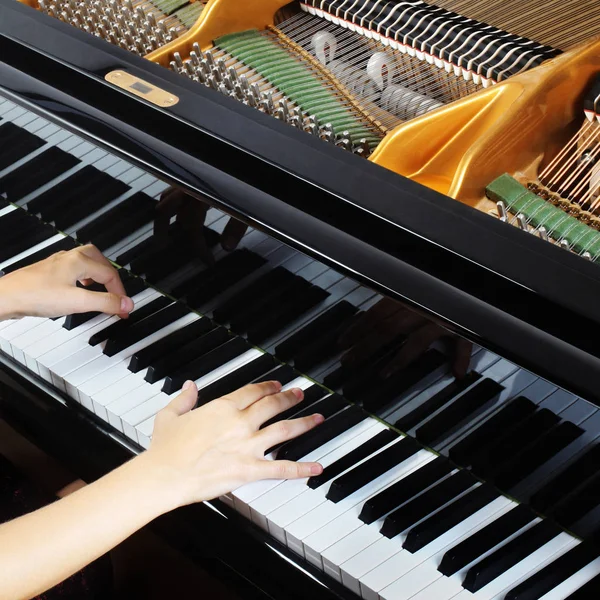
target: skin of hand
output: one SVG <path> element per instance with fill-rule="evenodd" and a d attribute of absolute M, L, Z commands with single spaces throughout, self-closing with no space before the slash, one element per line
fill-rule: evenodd
<path fill-rule="evenodd" d="M 57 253 L 44 260 L 13 272 L 0 278 L 0 318 L 20 318 L 24 316 L 56 317 L 68 314 L 95 311 L 118 315 L 125 319 L 134 308 L 133 301 L 127 296 L 117 271 L 94 245 L 86 245 L 71 250 Z M 108 292 L 94 292 L 77 286 L 78 282 L 88 285 L 93 282 L 103 284 Z"/>
<path fill-rule="evenodd" d="M 268 448 L 304 433 L 323 421 L 323 416 L 317 415 L 260 428 L 262 424 L 276 414 L 300 402 L 303 397 L 302 391 L 295 389 L 283 392 L 278 382 L 267 382 L 248 386 L 192 411 L 197 398 L 197 388 L 193 382 L 186 382 L 183 391 L 157 416 L 152 443 L 148 450 L 106 476 L 41 509 L 0 526 L 0 600 L 15 600 L 29 598 L 52 587 L 108 551 L 155 518 L 177 507 L 218 496 L 251 481 L 267 478 L 300 478 L 321 474 L 322 468 L 318 463 L 297 463 L 265 459 L 264 454 Z"/>
<path fill-rule="evenodd" d="M 459 380 L 466 375 L 470 362 L 472 350 L 472 344 L 392 299 L 384 298 L 364 313 L 358 313 L 356 318 L 338 339 L 339 348 L 346 351 L 342 358 L 342 364 L 350 367 L 358 364 L 398 338 L 398 345 L 401 337 L 406 336 L 406 340 L 394 355 L 390 356 L 380 374 L 384 378 L 389 377 L 407 366 L 426 351 L 434 341 L 441 339 L 447 339 L 451 345 L 452 367 L 453 373 Z"/>
<path fill-rule="evenodd" d="M 181 190 L 171 187 L 163 193 L 157 206 L 154 227 L 154 232 L 157 239 L 167 242 L 170 220 L 175 215 L 183 233 L 185 240 L 191 247 L 192 253 L 197 256 L 206 264 L 210 265 L 214 264 L 214 259 L 204 237 L 203 229 L 209 205 L 193 197 Z M 235 250 L 249 226 L 233 218 L 230 218 L 221 235 L 221 246 L 228 251 Z"/>

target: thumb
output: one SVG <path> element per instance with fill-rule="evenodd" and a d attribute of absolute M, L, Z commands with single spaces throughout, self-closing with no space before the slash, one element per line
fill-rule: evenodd
<path fill-rule="evenodd" d="M 177 397 L 173 399 L 165 409 L 174 414 L 180 416 L 192 410 L 196 404 L 198 395 L 198 389 L 196 385 L 193 381 L 186 381 L 182 388 L 182 392 Z"/>
<path fill-rule="evenodd" d="M 87 290 L 81 288 L 77 288 L 76 306 L 73 307 L 75 312 L 99 312 L 107 314 L 126 316 L 133 310 L 134 304 L 131 298 L 108 292 L 95 292 Z"/>

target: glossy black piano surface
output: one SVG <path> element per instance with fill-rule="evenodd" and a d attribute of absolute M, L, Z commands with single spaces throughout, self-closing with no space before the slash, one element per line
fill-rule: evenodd
<path fill-rule="evenodd" d="M 566 598 L 595 574 L 599 561 L 596 547 L 600 499 L 595 468 L 600 421 L 598 412 L 595 298 L 599 282 L 596 265 L 264 115 L 26 7 L 4 0 L 0 5 L 0 195 L 0 227 L 6 242 L 0 249 L 0 269 L 7 272 L 77 243 L 95 242 L 119 267 L 139 310 L 125 326 L 92 314 L 51 321 L 31 319 L 0 325 L 3 409 L 14 423 L 86 478 L 97 477 L 150 444 L 154 416 L 187 377 L 200 382 L 199 402 L 206 402 L 251 381 L 274 377 L 306 388 L 303 410 L 319 410 L 328 418 L 320 430 L 276 451 L 294 460 L 310 453 L 327 464 L 323 477 L 298 485 L 265 483 L 165 518 L 156 525 L 227 578 L 234 571 L 259 594 L 275 598 L 305 597 L 424 598 L 466 597 L 482 587 L 488 597 L 537 598 L 556 586 L 555 598 Z M 173 222 L 159 238 L 153 234 L 157 202 L 171 183 L 210 204 L 201 232 L 214 264 L 187 242 L 181 223 Z M 119 67 L 178 95 L 176 106 L 161 110 L 104 82 L 103 75 Z M 235 252 L 226 252 L 218 241 L 229 219 L 219 208 L 251 225 Z M 596 590 L 595 578 L 580 594 Z M 468 376 L 455 380 L 470 361 Z M 583 545 L 562 528 L 587 540 Z M 26 235 L 11 234 L 16 223 Z"/>

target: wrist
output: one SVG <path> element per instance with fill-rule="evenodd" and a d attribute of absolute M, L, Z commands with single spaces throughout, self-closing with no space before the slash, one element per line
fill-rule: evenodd
<path fill-rule="evenodd" d="M 10 275 L 5 275 L 0 278 L 0 321 L 4 320 L 21 318 L 24 314 L 19 312 L 15 304 L 14 292 L 11 290 L 10 281 Z"/>

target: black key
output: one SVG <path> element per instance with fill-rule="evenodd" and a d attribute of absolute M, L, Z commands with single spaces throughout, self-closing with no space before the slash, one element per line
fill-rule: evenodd
<path fill-rule="evenodd" d="M 258 345 L 263 343 L 322 301 L 328 297 L 329 293 L 325 290 L 316 286 L 312 286 L 303 295 L 300 291 L 300 297 L 292 299 L 288 302 L 278 307 L 275 311 L 268 313 L 262 321 L 253 325 L 247 332 L 248 339 L 253 343 Z"/>
<path fill-rule="evenodd" d="M 453 469 L 452 465 L 443 457 L 438 457 L 426 465 L 421 467 L 371 498 L 363 505 L 359 519 L 368 525 L 391 511 L 407 502 L 450 473 Z"/>
<path fill-rule="evenodd" d="M 555 524 L 548 520 L 544 520 L 519 535 L 469 569 L 462 585 L 466 589 L 474 593 L 504 573 L 522 560 L 526 558 L 561 533 L 561 529 Z"/>
<path fill-rule="evenodd" d="M 462 379 L 453 381 L 426 401 L 422 403 L 395 423 L 395 427 L 403 431 L 408 431 L 452 400 L 456 396 L 461 393 L 467 388 L 482 377 L 473 370 Z"/>
<path fill-rule="evenodd" d="M 198 356 L 202 356 L 229 340 L 231 335 L 223 328 L 213 325 L 213 327 L 205 334 L 180 347 L 152 363 L 148 369 L 144 380 L 150 383 L 154 383 L 167 376 L 175 372 L 192 361 Z"/>
<path fill-rule="evenodd" d="M 483 484 L 441 510 L 431 517 L 420 523 L 410 530 L 403 544 L 403 548 L 412 553 L 416 552 L 421 549 L 501 496 L 491 485 Z"/>
<path fill-rule="evenodd" d="M 247 351 L 250 347 L 243 338 L 234 337 L 205 355 L 198 358 L 191 362 L 171 376 L 167 376 L 162 391 L 170 395 L 182 387 L 186 380 L 196 380 L 217 369 Z"/>
<path fill-rule="evenodd" d="M 4 261 L 15 256 L 52 237 L 57 233 L 51 225 L 40 224 L 39 222 L 26 230 L 22 229 L 18 231 L 16 237 L 11 237 L 9 242 L 4 236 L 0 250 L 0 260 Z M 5 268 L 3 272 L 8 273 L 17 269 L 17 264 L 22 264 L 24 267 L 31 263 L 29 256 Z"/>
<path fill-rule="evenodd" d="M 383 409 L 401 395 L 405 393 L 443 366 L 447 361 L 446 357 L 436 350 L 428 350 L 404 369 L 388 378 L 381 380 L 370 390 L 366 390 L 359 398 L 351 397 L 351 399 L 362 402 L 366 410 L 377 413 Z"/>
<path fill-rule="evenodd" d="M 60 251 L 72 249 L 78 245 L 69 237 L 65 237 L 65 238 L 54 243 L 8 266 L 3 269 L 4 273 L 9 273 L 45 259 L 55 253 Z M 44 228 L 46 232 L 44 239 L 51 236 L 53 229 L 50 225 Z"/>
<path fill-rule="evenodd" d="M 571 422 L 563 422 L 545 435 L 526 447 L 511 460 L 506 462 L 492 475 L 496 485 L 504 491 L 509 491 L 518 483 L 524 479 L 531 473 L 583 434 L 583 430 Z"/>
<path fill-rule="evenodd" d="M 498 383 L 492 379 L 484 378 L 463 394 L 437 415 L 416 430 L 415 437 L 425 445 L 432 446 L 446 437 L 463 421 L 468 418 L 479 409 L 483 407 L 499 395 L 504 388 Z"/>
<path fill-rule="evenodd" d="M 597 444 L 589 450 L 536 492 L 530 499 L 530 504 L 534 509 L 542 514 L 546 514 L 551 509 L 565 498 L 565 489 L 569 492 L 581 486 L 597 475 L 600 462 L 600 444 Z"/>
<path fill-rule="evenodd" d="M 334 481 L 327 492 L 326 498 L 333 502 L 339 502 L 361 488 L 417 453 L 422 448 L 410 438 L 406 437 L 399 441 L 354 468 Z"/>
<path fill-rule="evenodd" d="M 290 365 L 281 365 L 276 368 L 253 380 L 252 383 L 260 383 L 266 381 L 278 381 L 283 386 L 299 376 Z"/>
<path fill-rule="evenodd" d="M 597 476 L 582 487 L 569 494 L 569 490 L 565 490 L 565 500 L 552 510 L 549 514 L 559 523 L 564 527 L 574 530 L 587 529 L 584 533 L 588 536 L 595 533 L 593 525 L 598 516 L 597 511 L 600 504 L 600 476 Z M 590 524 L 590 517 L 592 521 Z"/>
<path fill-rule="evenodd" d="M 262 427 L 266 427 L 276 422 L 299 416 L 304 416 L 318 412 L 317 408 L 313 406 L 328 394 L 327 390 L 315 384 L 313 385 L 304 392 L 304 397 L 301 403 L 286 410 L 264 423 Z M 322 415 L 326 418 L 331 415 Z M 319 403 L 318 407 L 323 403 Z"/>
<path fill-rule="evenodd" d="M 133 277 L 129 277 L 128 272 L 121 269 L 120 273 L 126 294 L 130 297 L 137 295 L 147 287 L 145 283 L 141 278 Z M 101 314 L 100 312 L 91 311 L 90 312 L 68 315 L 65 320 L 63 327 L 68 330 L 71 330 Z M 103 285 L 98 287 L 100 287 L 99 291 L 106 291 Z M 127 273 L 127 280 L 125 277 L 125 273 Z"/>
<path fill-rule="evenodd" d="M 37 219 L 23 210 L 16 209 L 0 218 L 0 234 L 3 238 L 14 233 L 17 229 L 22 232 L 23 227 L 27 227 L 36 223 Z"/>
<path fill-rule="evenodd" d="M 466 467 L 470 465 L 473 457 L 484 448 L 502 432 L 513 425 L 529 417 L 537 408 L 535 404 L 530 400 L 521 396 L 516 399 L 505 406 L 491 418 L 478 427 L 470 434 L 450 449 L 449 454 L 450 459 L 460 466 Z"/>
<path fill-rule="evenodd" d="M 294 278 L 293 274 L 282 267 L 277 267 L 246 286 L 236 294 L 213 311 L 214 319 L 221 323 L 228 323 L 257 303 L 260 303 L 264 294 L 285 285 Z"/>
<path fill-rule="evenodd" d="M 15 125 L 10 121 L 0 125 L 0 170 L 4 170 L 10 166 L 44 145 L 46 141 L 22 128 Z M 4 193 L 4 180 L 0 184 L 0 193 Z"/>
<path fill-rule="evenodd" d="M 96 243 L 100 240 L 105 241 L 108 237 L 113 238 L 117 233 L 123 237 L 131 233 L 146 223 L 152 220 L 156 203 L 151 197 L 141 192 L 137 192 L 119 204 L 79 229 L 76 234 L 77 238 L 84 243 L 91 242 Z"/>
<path fill-rule="evenodd" d="M 600 574 L 597 575 L 576 591 L 564 600 L 589 600 L 593 598 L 597 598 L 600 594 Z"/>
<path fill-rule="evenodd" d="M 308 405 L 300 405 L 301 410 L 293 416 L 295 418 L 299 418 L 313 414 L 321 414 L 326 420 L 338 413 L 348 406 L 348 405 L 342 397 L 336 394 L 331 394 L 324 397 L 315 403 Z M 321 387 L 317 393 L 317 395 L 321 393 Z M 316 388 L 320 386 L 312 386 Z"/>
<path fill-rule="evenodd" d="M 276 346 L 274 354 L 282 360 L 289 360 L 305 347 L 320 337 L 323 333 L 336 329 L 356 313 L 356 307 L 348 302 L 343 300 L 303 327 L 287 339 Z"/>
<path fill-rule="evenodd" d="M 9 201 L 15 202 L 61 175 L 78 164 L 80 160 L 72 155 L 56 147 L 50 148 L 33 158 L 4 177 L 2 187 Z"/>
<path fill-rule="evenodd" d="M 188 296 L 187 301 L 190 306 L 199 307 L 232 286 L 244 277 L 252 273 L 262 266 L 265 262 L 264 258 L 247 250 L 238 250 L 228 255 L 213 266 L 199 274 L 194 280 L 195 288 Z M 180 292 L 178 288 L 175 293 L 179 296 Z"/>
<path fill-rule="evenodd" d="M 160 296 L 147 304 L 131 313 L 128 319 L 122 319 L 109 325 L 91 336 L 88 342 L 92 347 L 106 340 L 116 336 L 132 327 L 136 324 L 164 308 L 174 301 L 164 296 Z"/>
<path fill-rule="evenodd" d="M 175 351 L 202 336 L 216 327 L 208 318 L 200 318 L 187 326 L 157 341 L 134 354 L 131 358 L 128 368 L 130 371 L 136 373 L 147 367 L 157 360 Z"/>
<path fill-rule="evenodd" d="M 149 336 L 186 315 L 190 313 L 190 309 L 180 303 L 174 303 L 159 311 L 151 316 L 129 327 L 124 331 L 116 335 L 109 338 L 103 352 L 106 356 L 112 356 Z"/>
<path fill-rule="evenodd" d="M 438 568 L 439 572 L 449 577 L 456 573 L 524 527 L 537 517 L 525 504 L 517 506 L 470 536 L 446 552 Z"/>
<path fill-rule="evenodd" d="M 508 592 L 503 600 L 537 600 L 566 580 L 599 556 L 599 551 L 591 545 L 584 542 L 578 545 L 549 564 Z"/>
<path fill-rule="evenodd" d="M 198 403 L 201 405 L 235 391 L 249 383 L 254 379 L 274 368 L 275 362 L 274 358 L 268 354 L 264 355 L 229 374 L 219 379 L 213 383 L 199 390 L 198 399 Z"/>
<path fill-rule="evenodd" d="M 532 441 L 539 438 L 557 424 L 560 419 L 548 409 L 540 409 L 524 420 L 517 424 L 479 454 L 472 462 L 472 471 L 483 478 L 492 472 L 500 465 L 514 456 L 524 447 Z"/>
<path fill-rule="evenodd" d="M 397 433 L 391 430 L 385 430 L 380 432 L 372 438 L 328 466 L 323 471 L 321 475 L 315 476 L 310 478 L 307 483 L 311 489 L 315 489 L 338 476 L 342 473 L 393 441 L 398 437 Z"/>
<path fill-rule="evenodd" d="M 331 417 L 318 427 L 282 445 L 276 457 L 282 460 L 297 460 L 346 431 L 368 417 L 359 406 L 353 406 L 341 412 Z"/>
<path fill-rule="evenodd" d="M 468 471 L 459 471 L 397 509 L 385 518 L 381 531 L 382 535 L 392 538 L 414 525 L 464 492 L 474 485 L 477 481 Z"/>

